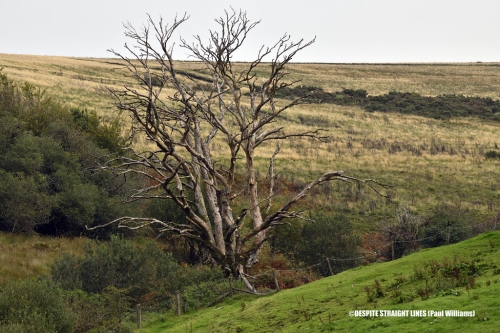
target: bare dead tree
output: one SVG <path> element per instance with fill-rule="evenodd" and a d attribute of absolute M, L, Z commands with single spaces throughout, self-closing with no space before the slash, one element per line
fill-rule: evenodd
<path fill-rule="evenodd" d="M 302 218 L 301 211 L 293 209 L 299 201 L 308 195 L 312 188 L 322 183 L 336 180 L 361 182 L 368 185 L 380 194 L 374 186 L 381 184 L 369 179 L 363 180 L 348 176 L 341 171 L 328 172 L 313 181 L 279 207 L 273 209 L 275 170 L 274 161 L 280 150 L 278 143 L 270 159 L 269 174 L 271 185 L 265 196 L 259 196 L 255 160 L 256 152 L 264 143 L 277 142 L 293 137 L 307 137 L 325 141 L 321 129 L 296 133 L 286 133 L 283 126 L 275 125 L 277 118 L 289 109 L 304 102 L 302 97 L 285 104 L 275 99 L 277 92 L 297 82 L 286 82 L 286 66 L 298 52 L 312 44 L 315 40 L 294 42 L 285 34 L 273 46 L 260 48 L 255 61 L 246 64 L 246 69 L 238 71 L 232 60 L 234 54 L 245 41 L 249 33 L 260 22 L 251 22 L 244 12 L 231 10 L 216 20 L 219 30 L 210 32 L 208 43 L 203 42 L 199 36 L 195 36 L 195 43 L 190 44 L 181 38 L 179 45 L 204 66 L 204 71 L 191 76 L 178 69 L 173 57 L 173 34 L 189 17 L 176 18 L 171 25 L 164 25 L 161 18 L 157 24 L 149 17 L 148 23 L 139 31 L 129 24 L 125 25 L 126 35 L 134 41 L 134 47 L 124 46 L 130 54 L 126 56 L 110 50 L 125 62 L 125 67 L 138 83 L 140 88 L 128 87 L 111 91 L 118 101 L 118 108 L 131 116 L 133 123 L 132 135 L 146 137 L 156 148 L 150 151 L 138 152 L 131 149 L 130 153 L 110 161 L 101 167 L 123 174 L 132 173 L 146 177 L 148 186 L 137 189 L 131 199 L 162 199 L 174 201 L 185 212 L 185 221 L 163 221 L 152 218 L 123 217 L 110 223 L 118 223 L 120 227 L 135 229 L 151 224 L 160 224 L 160 232 L 170 232 L 194 241 L 209 252 L 212 260 L 232 274 L 242 276 L 251 291 L 252 287 L 244 278 L 244 271 L 256 263 L 269 231 L 289 218 Z M 210 148 L 215 139 L 224 146 L 216 153 L 221 159 L 216 162 Z M 231 211 L 235 201 L 246 202 L 246 208 L 238 212 Z M 265 78 L 257 77 L 256 70 L 266 66 L 268 74 Z M 243 187 L 236 182 L 236 175 L 246 173 Z M 166 88 L 173 89 L 174 93 L 165 93 Z M 269 62 L 264 62 L 268 57 L 273 59 Z"/>

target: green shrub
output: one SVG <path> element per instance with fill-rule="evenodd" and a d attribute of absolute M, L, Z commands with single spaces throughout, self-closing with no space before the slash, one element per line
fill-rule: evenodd
<path fill-rule="evenodd" d="M 118 118 L 110 122 L 105 122 L 93 112 L 68 109 L 48 95 L 43 90 L 28 83 L 16 83 L 0 72 L 0 229 L 12 232 L 36 233 L 58 235 L 79 235 L 85 231 L 85 225 L 94 225 L 109 221 L 124 213 L 112 207 L 116 197 L 124 192 L 129 185 L 121 186 L 122 181 L 105 172 L 95 178 L 90 171 L 95 166 L 100 156 L 107 156 L 111 152 L 119 152 L 125 143 L 121 135 L 121 122 Z M 109 228 L 99 232 L 109 232 Z"/>
<path fill-rule="evenodd" d="M 379 227 L 386 240 L 393 241 L 393 247 L 386 248 L 387 253 L 385 253 L 385 257 L 392 257 L 392 250 L 394 250 L 394 257 L 398 258 L 419 249 L 420 247 L 418 240 L 421 234 L 422 218 L 418 215 L 410 210 L 410 209 L 407 205 L 403 204 L 395 211 L 395 219 L 390 222 L 381 223 Z"/>
<path fill-rule="evenodd" d="M 20 173 L 10 173 L 0 169 L 0 229 L 7 230 L 10 232 L 20 232 L 29 233 L 36 229 L 37 226 L 48 223 L 51 211 L 50 207 L 52 202 L 50 196 L 44 193 L 45 184 L 36 176 L 27 176 Z"/>
<path fill-rule="evenodd" d="M 98 116 L 95 111 L 83 110 L 74 108 L 70 110 L 73 117 L 73 121 L 77 128 L 88 135 L 93 142 L 99 147 L 118 154 L 122 148 L 126 146 L 126 140 L 121 136 L 123 124 L 121 117 L 117 117 L 109 122 L 104 122 L 102 118 Z"/>
<path fill-rule="evenodd" d="M 356 89 L 358 90 L 352 89 L 345 89 L 341 92 L 345 95 L 358 98 L 366 98 L 367 96 L 367 91 L 363 89 Z"/>
<path fill-rule="evenodd" d="M 74 327 L 75 333 L 81 333 L 88 332 L 99 327 L 104 328 L 109 320 L 109 315 L 105 306 L 105 299 L 99 295 L 86 293 L 80 290 L 73 290 L 71 291 L 62 291 L 63 300 L 67 308 L 71 310 L 76 315 L 76 319 Z"/>
<path fill-rule="evenodd" d="M 174 305 L 173 299 L 177 291 L 185 292 L 185 296 L 188 306 L 192 309 L 212 301 L 228 290 L 228 283 L 219 268 L 213 268 L 205 266 L 181 266 L 176 263 L 171 255 L 159 249 L 158 244 L 150 242 L 142 246 L 136 246 L 132 242 L 113 236 L 109 242 L 95 242 L 87 247 L 82 257 L 66 254 L 54 263 L 51 273 L 53 281 L 60 287 L 66 291 L 68 303 L 75 313 L 85 318 L 92 313 L 91 307 L 93 303 L 97 308 L 105 306 L 104 315 L 96 316 L 95 325 L 105 325 L 105 321 L 122 322 L 124 309 L 138 303 L 147 303 L 149 308 L 168 309 Z M 82 328 L 86 323 L 79 320 L 77 325 Z"/>
<path fill-rule="evenodd" d="M 406 92 L 397 92 L 393 91 L 384 95 L 372 96 L 368 96 L 366 90 L 358 89 L 344 89 L 340 92 L 327 93 L 321 87 L 298 86 L 293 87 L 286 87 L 278 91 L 276 97 L 286 98 L 290 99 L 303 98 L 310 103 L 329 103 L 341 105 L 360 105 L 367 111 L 371 112 L 375 111 L 384 112 L 396 112 L 416 115 L 438 119 L 448 119 L 452 117 L 464 117 L 475 116 L 488 119 L 496 120 L 500 120 L 500 101 L 489 98 L 464 96 L 460 95 L 422 96 L 416 93 Z"/>
<path fill-rule="evenodd" d="M 229 291 L 229 287 L 227 279 L 220 280 L 216 281 L 210 281 L 202 282 L 198 284 L 194 284 L 189 286 L 184 289 L 183 293 L 183 297 L 187 304 L 188 309 L 198 309 L 205 306 L 219 298 L 220 296 Z"/>
<path fill-rule="evenodd" d="M 162 233 L 162 241 L 166 246 L 168 252 L 172 253 L 177 262 L 180 262 L 192 265 L 197 265 L 206 258 L 206 250 L 201 249 L 196 242 L 184 237 L 179 237 L 175 234 L 169 233 Z M 184 223 L 186 217 L 185 213 L 173 200 L 154 199 L 147 202 L 146 211 L 145 215 L 155 218 L 162 221 L 170 221 L 170 223 Z"/>
<path fill-rule="evenodd" d="M 500 159 L 500 152 L 493 150 L 489 150 L 491 151 L 488 151 L 484 154 L 485 158 L 490 159 Z"/>
<path fill-rule="evenodd" d="M 450 236 L 449 243 L 455 243 L 467 239 L 471 232 L 470 224 L 474 221 L 474 215 L 470 212 L 459 207 L 443 204 L 442 204 L 437 206 L 432 210 L 430 215 L 426 220 L 424 224 L 424 239 L 423 243 L 425 247 L 434 247 L 446 244 L 446 231 L 449 226 L 450 229 Z"/>
<path fill-rule="evenodd" d="M 95 242 L 86 248 L 83 257 L 78 257 L 66 254 L 54 263 L 51 272 L 53 280 L 62 288 L 70 290 L 81 289 L 86 292 L 100 294 L 108 287 L 114 287 L 120 289 L 129 289 L 128 295 L 136 299 L 146 294 L 160 289 L 159 282 L 172 276 L 180 267 L 173 259 L 171 255 L 161 251 L 155 243 L 149 243 L 141 248 L 137 247 L 131 242 L 113 236 L 109 242 Z"/>
<path fill-rule="evenodd" d="M 276 228 L 275 232 L 275 236 L 271 243 L 274 252 L 282 253 L 293 260 L 297 264 L 312 265 L 321 262 L 323 263 L 318 267 L 322 275 L 326 276 L 330 275 L 329 267 L 325 260 L 327 258 L 331 258 L 331 264 L 334 274 L 357 265 L 356 259 L 350 260 L 344 260 L 346 259 L 359 257 L 358 247 L 362 239 L 355 234 L 350 221 L 345 215 L 336 213 L 329 215 L 317 212 L 312 218 L 315 222 L 307 222 L 303 224 L 297 221 L 292 221 L 291 224 Z"/>
<path fill-rule="evenodd" d="M 12 282 L 6 285 L 0 293 L 0 332 L 46 333 L 65 332 L 73 332 L 76 320 L 76 316 L 67 309 L 64 305 L 63 300 L 57 287 L 49 279 L 43 278 L 36 280 L 27 280 L 19 282 Z"/>

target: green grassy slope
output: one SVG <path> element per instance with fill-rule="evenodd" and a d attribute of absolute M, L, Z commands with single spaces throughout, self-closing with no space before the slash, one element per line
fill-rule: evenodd
<path fill-rule="evenodd" d="M 356 268 L 294 289 L 286 290 L 270 296 L 255 298 L 245 295 L 236 296 L 210 308 L 177 317 L 172 315 L 147 323 L 146 327 L 138 331 L 142 333 L 171 332 L 328 332 L 332 331 L 353 332 L 498 332 L 500 312 L 498 295 L 500 291 L 500 274 L 499 264 L 500 232 L 496 231 L 483 234 L 461 243 L 422 251 L 394 261 Z M 425 271 L 425 264 L 433 263 L 456 268 L 464 266 L 466 262 L 473 265 L 478 272 L 478 276 L 468 275 L 469 282 L 467 287 L 444 288 L 439 292 L 433 292 L 427 300 L 422 300 L 417 291 L 425 288 L 425 276 L 418 278 L 416 274 L 420 269 Z M 436 317 L 432 316 L 418 317 L 414 316 L 400 317 L 349 317 L 349 310 L 425 310 L 428 315 L 430 310 L 450 310 L 475 311 L 475 317 Z M 369 302 L 365 287 L 373 288 L 376 279 L 380 282 L 384 296 Z M 437 285 L 437 275 L 433 277 L 430 271 L 425 273 L 429 287 Z M 397 303 L 405 299 L 405 303 Z"/>

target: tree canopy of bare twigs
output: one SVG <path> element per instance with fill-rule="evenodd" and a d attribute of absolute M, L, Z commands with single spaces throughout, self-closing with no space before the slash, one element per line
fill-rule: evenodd
<path fill-rule="evenodd" d="M 123 174 L 133 173 L 145 176 L 148 185 L 140 188 L 132 195 L 132 199 L 154 199 L 171 200 L 185 212 L 185 221 L 163 221 L 153 218 L 123 217 L 109 223 L 119 223 L 120 227 L 139 228 L 151 224 L 159 224 L 161 232 L 170 232 L 194 241 L 206 250 L 212 260 L 231 274 L 243 276 L 245 270 L 255 264 L 269 231 L 289 218 L 301 218 L 301 212 L 293 209 L 299 201 L 308 195 L 312 188 L 322 183 L 336 180 L 362 182 L 376 190 L 377 182 L 348 176 L 341 171 L 327 172 L 309 183 L 299 192 L 277 207 L 273 204 L 275 172 L 274 162 L 280 151 L 279 141 L 294 137 L 307 137 L 326 141 L 321 129 L 296 133 L 284 132 L 284 126 L 275 125 L 277 118 L 289 109 L 304 102 L 302 98 L 285 103 L 274 100 L 278 91 L 295 83 L 287 80 L 287 65 L 298 52 L 311 45 L 315 40 L 293 42 L 289 35 L 284 35 L 273 46 L 260 48 L 253 62 L 247 63 L 244 70 L 237 70 L 233 58 L 258 22 L 250 22 L 245 12 L 230 10 L 216 20 L 218 30 L 210 31 L 207 43 L 197 35 L 193 44 L 181 38 L 179 46 L 189 52 L 194 59 L 203 65 L 204 71 L 199 75 L 187 75 L 178 69 L 173 57 L 174 44 L 173 35 L 177 28 L 187 20 L 189 16 L 178 17 L 168 26 L 161 19 L 156 23 L 150 16 L 147 24 L 140 31 L 126 23 L 126 35 L 134 42 L 133 46 L 125 45 L 127 55 L 110 50 L 125 62 L 125 67 L 141 88 L 129 87 L 112 91 L 120 110 L 131 116 L 133 123 L 132 135 L 145 137 L 155 148 L 148 151 L 131 150 L 128 154 L 110 161 L 101 167 Z M 257 189 L 261 180 L 257 178 L 255 162 L 256 151 L 268 142 L 274 142 L 276 148 L 269 161 L 269 188 L 264 195 Z M 210 146 L 215 139 L 223 143 L 216 154 L 225 158 L 216 162 Z M 233 212 L 235 199 L 246 203 L 246 208 Z M 264 78 L 257 75 L 257 68 L 265 66 L 267 74 Z M 244 175 L 243 186 L 237 184 L 236 175 Z M 175 93 L 166 93 L 167 88 Z"/>

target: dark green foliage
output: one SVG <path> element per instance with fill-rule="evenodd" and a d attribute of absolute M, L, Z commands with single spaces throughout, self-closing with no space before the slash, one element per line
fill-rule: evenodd
<path fill-rule="evenodd" d="M 317 213 L 313 217 L 315 222 L 304 224 L 302 232 L 302 240 L 297 252 L 297 260 L 310 264 L 322 261 L 325 258 L 331 258 L 331 265 L 335 274 L 349 268 L 355 267 L 357 262 L 354 258 L 359 257 L 358 247 L 362 239 L 355 234 L 351 223 L 346 215 L 340 214 L 327 215 L 324 213 Z M 322 275 L 330 275 L 326 268 L 326 264 L 323 264 Z"/>
<path fill-rule="evenodd" d="M 179 265 L 173 261 L 172 256 L 162 251 L 153 243 L 149 243 L 141 249 L 128 242 L 117 237 L 112 237 L 110 241 L 105 243 L 98 243 L 88 246 L 83 257 L 76 257 L 72 255 L 65 255 L 56 261 L 52 269 L 52 277 L 63 289 L 80 289 L 92 293 L 102 293 L 106 288 L 111 286 L 121 289 L 129 289 L 129 295 L 136 298 L 146 294 L 154 288 L 156 282 L 173 274 L 180 269 Z"/>
<path fill-rule="evenodd" d="M 456 243 L 466 239 L 470 236 L 471 232 L 470 226 L 475 219 L 472 213 L 459 207 L 442 204 L 434 208 L 424 224 L 424 236 L 423 245 L 426 247 L 434 247 L 446 244 L 446 229 L 450 227 L 450 243 Z"/>
<path fill-rule="evenodd" d="M 490 98 L 474 97 L 459 95 L 444 95 L 432 97 L 426 96 L 422 96 L 416 93 L 402 92 L 389 92 L 388 94 L 377 96 L 368 96 L 365 90 L 344 89 L 340 92 L 328 93 L 319 87 L 303 86 L 297 86 L 292 88 L 287 87 L 280 90 L 276 95 L 277 97 L 293 99 L 301 97 L 310 103 L 329 103 L 341 105 L 358 105 L 362 107 L 367 111 L 394 112 L 417 115 L 437 119 L 448 119 L 454 117 L 464 117 L 475 116 L 487 119 L 500 120 L 500 101 L 495 101 Z"/>
<path fill-rule="evenodd" d="M 63 290 L 61 293 L 66 307 L 72 311 L 76 315 L 77 319 L 74 326 L 75 333 L 81 333 L 88 332 L 97 327 L 105 327 L 109 319 L 109 315 L 106 310 L 104 298 L 99 295 L 86 293 L 80 290 L 70 290 L 72 291 Z"/>
<path fill-rule="evenodd" d="M 45 278 L 41 278 L 36 280 L 27 280 L 19 282 L 12 282 L 6 285 L 0 292 L 0 332 L 11 332 L 34 333 L 74 332 L 74 324 L 76 320 L 76 316 L 65 307 L 60 293 L 55 284 Z"/>
<path fill-rule="evenodd" d="M 27 82 L 18 84 L 8 78 L 0 72 L 0 117 L 6 116 L 16 118 L 22 122 L 22 129 L 28 131 L 37 136 L 41 135 L 52 122 L 65 122 L 71 119 L 70 115 L 61 104 L 56 101 L 49 96 L 46 91 Z"/>
<path fill-rule="evenodd" d="M 223 280 L 219 278 L 218 280 L 210 280 L 202 282 L 197 284 L 193 284 L 185 288 L 183 293 L 183 297 L 187 304 L 187 309 L 199 309 L 207 305 L 208 303 L 213 301 L 228 291 L 228 282 L 225 278 Z"/>
<path fill-rule="evenodd" d="M 126 140 L 121 136 L 122 127 L 123 125 L 120 117 L 117 117 L 113 120 L 105 124 L 95 111 L 82 110 L 74 108 L 70 110 L 73 117 L 73 122 L 82 132 L 87 134 L 94 143 L 99 147 L 115 153 L 119 153 L 126 144 Z"/>
<path fill-rule="evenodd" d="M 40 225 L 47 224 L 50 216 L 52 199 L 44 191 L 46 184 L 39 179 L 19 173 L 10 173 L 0 169 L 0 228 L 12 232 L 23 232 L 28 233 L 34 230 Z"/>
<path fill-rule="evenodd" d="M 365 98 L 367 97 L 367 93 L 366 90 L 360 89 L 356 90 L 352 89 L 343 89 L 342 94 L 342 95 L 346 95 L 355 98 Z"/>
<path fill-rule="evenodd" d="M 176 263 L 171 255 L 159 249 L 158 244 L 150 242 L 140 247 L 118 237 L 112 237 L 110 241 L 102 243 L 98 241 L 87 247 L 82 257 L 65 254 L 53 265 L 51 273 L 53 279 L 62 289 L 72 291 L 71 297 L 76 309 L 82 308 L 83 316 L 87 316 L 89 311 L 88 305 L 90 301 L 102 304 L 112 301 L 113 305 L 105 306 L 108 310 L 116 306 L 114 318 L 121 318 L 119 314 L 127 304 L 146 303 L 151 306 L 167 309 L 173 306 L 173 299 L 176 291 L 187 291 L 183 294 L 191 309 L 212 301 L 222 294 L 221 290 L 227 291 L 227 280 L 223 278 L 221 269 L 202 266 L 182 266 Z M 86 295 L 97 294 L 103 295 L 103 299 L 86 300 Z"/>
<path fill-rule="evenodd" d="M 489 150 L 491 151 L 487 151 L 484 156 L 488 159 L 500 159 L 500 152 L 493 150 Z"/>
<path fill-rule="evenodd" d="M 132 299 L 127 294 L 128 290 L 124 289 L 118 289 L 114 287 L 108 287 L 103 291 L 102 295 L 98 294 L 87 293 L 81 290 L 63 290 L 61 293 L 66 307 L 72 311 L 77 317 L 74 327 L 75 333 L 96 332 L 131 332 L 128 326 L 123 325 L 125 319 L 130 313 L 132 304 L 131 303 Z"/>
<path fill-rule="evenodd" d="M 297 221 L 292 221 L 290 226 L 277 227 L 276 231 L 275 238 L 272 242 L 274 252 L 282 253 L 291 258 L 298 264 L 311 265 L 322 262 L 320 269 L 322 274 L 326 276 L 330 275 L 328 266 L 325 259 L 329 257 L 334 274 L 357 265 L 357 262 L 355 258 L 359 257 L 358 247 L 361 240 L 359 236 L 355 234 L 350 221 L 345 215 L 336 213 L 329 214 L 317 212 L 312 218 L 315 222 L 306 222 L 302 224 Z"/>
<path fill-rule="evenodd" d="M 106 311 L 109 315 L 110 319 L 108 323 L 113 327 L 117 328 L 120 333 L 122 332 L 122 323 L 130 308 L 132 300 L 132 298 L 128 296 L 128 289 L 119 289 L 113 286 L 108 286 L 110 287 L 105 288 L 102 294 L 105 301 L 105 307 Z"/>
<path fill-rule="evenodd" d="M 488 119 L 493 119 L 496 113 L 500 111 L 500 102 L 492 100 L 491 98 L 471 97 L 460 95 L 445 95 L 433 97 L 421 96 L 415 93 L 391 92 L 385 95 L 369 97 L 363 106 L 367 111 L 396 112 L 407 114 L 411 114 L 438 119 L 448 119 L 454 117 L 464 117 L 475 116 Z"/>
<path fill-rule="evenodd" d="M 179 270 L 175 271 L 175 274 L 169 276 L 169 278 L 164 280 L 164 287 L 166 291 L 173 294 L 177 290 L 183 290 L 190 286 L 194 286 L 199 285 L 204 282 L 215 281 L 219 281 L 223 278 L 223 274 L 221 270 L 216 267 L 212 268 L 207 266 L 198 265 L 194 266 L 187 266 L 183 265 Z"/>
<path fill-rule="evenodd" d="M 177 261 L 192 264 L 199 264 L 205 255 L 205 250 L 195 242 L 185 238 L 170 234 L 164 234 L 161 239 L 162 242 L 168 246 L 168 250 L 175 257 Z M 168 221 L 172 223 L 184 223 L 185 219 L 185 212 L 176 204 L 171 200 L 166 200 L 158 199 L 148 201 L 146 211 L 147 216 L 153 217 L 162 221 Z"/>
<path fill-rule="evenodd" d="M 342 97 L 324 91 L 322 87 L 306 86 L 296 86 L 292 88 L 287 87 L 283 88 L 276 92 L 275 97 L 282 98 L 294 99 L 301 98 L 310 103 L 333 103 L 334 100 L 338 100 L 342 99 L 344 94 L 343 93 Z"/>
<path fill-rule="evenodd" d="M 379 280 L 374 280 L 374 283 L 372 287 L 368 286 L 365 286 L 365 291 L 367 294 L 367 301 L 371 303 L 372 302 L 374 302 L 376 298 L 381 298 L 385 297 L 385 294 L 383 290 Z"/>
<path fill-rule="evenodd" d="M 423 224 L 421 217 L 411 211 L 407 205 L 402 205 L 395 211 L 395 219 L 392 221 L 388 221 L 382 222 L 379 226 L 380 230 L 388 241 L 393 242 L 391 247 L 387 248 L 388 252 L 383 255 L 389 258 L 392 257 L 392 251 L 394 251 L 394 258 L 399 258 L 417 250 L 421 247 L 418 241 L 421 235 L 422 224 Z"/>
<path fill-rule="evenodd" d="M 163 87 L 166 83 L 164 79 L 162 79 L 162 77 L 152 72 L 150 77 L 151 79 L 151 85 L 155 87 Z M 143 80 L 145 80 L 147 83 L 148 77 L 147 75 L 146 75 L 144 75 Z"/>
<path fill-rule="evenodd" d="M 0 72 L 0 204 L 0 229 L 12 232 L 34 232 L 57 235 L 78 235 L 85 231 L 85 226 L 106 222 L 121 215 L 113 205 L 116 200 L 113 196 L 119 195 L 120 182 L 109 174 L 102 173 L 98 176 L 93 176 L 90 171 L 100 156 L 119 151 L 125 142 L 120 134 L 121 128 L 119 119 L 106 124 L 93 112 L 67 109 L 49 96 L 42 90 L 28 83 L 18 84 L 8 78 Z M 101 234 L 110 230 L 100 230 Z"/>
<path fill-rule="evenodd" d="M 272 253 L 280 253 L 285 255 L 286 257 L 291 258 L 296 254 L 300 245 L 302 241 L 302 229 L 303 225 L 302 221 L 297 219 L 289 220 L 288 223 L 278 226 L 272 230 L 273 236 L 269 241 L 271 248 Z"/>

